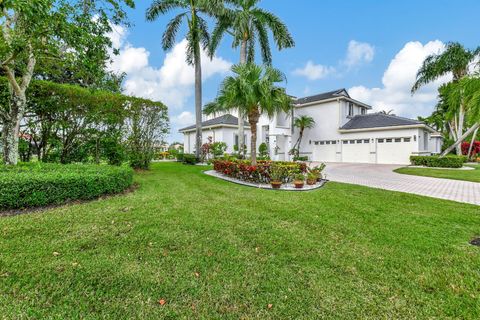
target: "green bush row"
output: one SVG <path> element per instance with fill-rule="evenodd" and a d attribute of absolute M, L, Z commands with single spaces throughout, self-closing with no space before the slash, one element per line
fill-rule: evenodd
<path fill-rule="evenodd" d="M 411 156 L 410 159 L 412 165 L 431 167 L 452 168 L 461 168 L 466 160 L 466 156 L 455 156 L 450 156 L 441 157 L 437 156 Z"/>
<path fill-rule="evenodd" d="M 133 184 L 133 170 L 127 167 L 118 167 L 103 165 L 72 164 L 68 165 L 41 163 L 30 163 L 11 167 L 0 166 L 0 210 L 34 207 L 63 203 L 67 201 L 92 199 L 102 195 L 122 192 Z"/>

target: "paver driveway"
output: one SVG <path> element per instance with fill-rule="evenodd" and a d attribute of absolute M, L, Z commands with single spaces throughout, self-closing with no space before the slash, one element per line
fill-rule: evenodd
<path fill-rule="evenodd" d="M 325 170 L 326 178 L 332 181 L 361 185 L 389 190 L 409 193 L 473 204 L 480 205 L 480 183 L 418 176 L 399 174 L 392 171 L 403 166 L 397 165 L 357 164 L 335 163 L 328 163 Z"/>

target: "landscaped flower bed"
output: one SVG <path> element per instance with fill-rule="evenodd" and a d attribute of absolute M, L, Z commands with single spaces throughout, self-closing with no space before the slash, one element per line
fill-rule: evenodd
<path fill-rule="evenodd" d="M 307 164 L 298 162 L 261 161 L 257 161 L 257 165 L 252 165 L 250 160 L 214 160 L 213 162 L 214 170 L 218 172 L 233 178 L 248 182 L 259 183 L 271 183 L 271 172 L 273 167 L 281 168 L 284 172 L 281 178 L 282 182 L 285 183 L 292 181 L 294 174 L 299 173 L 305 174 L 307 171 Z"/>

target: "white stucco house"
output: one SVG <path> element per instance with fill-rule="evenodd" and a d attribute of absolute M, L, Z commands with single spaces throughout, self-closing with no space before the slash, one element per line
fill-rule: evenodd
<path fill-rule="evenodd" d="M 257 147 L 263 142 L 267 143 L 271 158 L 275 160 L 290 160 L 289 151 L 298 139 L 298 129 L 292 127 L 292 119 L 297 116 L 306 115 L 312 117 L 316 123 L 314 128 L 305 130 L 300 149 L 300 154 L 307 157 L 312 161 L 358 163 L 399 164 L 410 164 L 409 157 L 413 155 L 427 155 L 441 153 L 442 137 L 434 129 L 419 121 L 387 114 L 370 112 L 371 106 L 351 98 L 345 88 L 316 95 L 297 99 L 292 114 L 278 114 L 272 119 L 262 115 L 257 127 Z M 233 152 L 233 146 L 238 143 L 238 118 L 230 114 L 223 114 L 206 120 L 202 123 L 203 131 L 203 138 L 206 142 L 209 136 L 215 141 L 223 141 L 228 145 L 228 153 Z M 184 145 L 186 153 L 193 153 L 195 146 L 195 126 L 190 126 L 180 130 L 184 135 Z M 245 121 L 246 146 L 250 149 L 250 127 Z"/>

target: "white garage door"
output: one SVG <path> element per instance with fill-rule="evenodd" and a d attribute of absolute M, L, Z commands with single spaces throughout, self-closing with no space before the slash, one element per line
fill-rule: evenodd
<path fill-rule="evenodd" d="M 342 162 L 353 163 L 367 163 L 371 162 L 370 151 L 370 139 L 358 139 L 356 140 L 346 140 L 342 141 Z"/>
<path fill-rule="evenodd" d="M 336 141 L 316 141 L 314 146 L 313 153 L 313 160 L 315 161 L 328 162 L 336 162 Z"/>
<path fill-rule="evenodd" d="M 412 146 L 411 138 L 378 138 L 377 141 L 377 163 L 382 164 L 410 164 L 410 156 L 412 153 Z"/>

